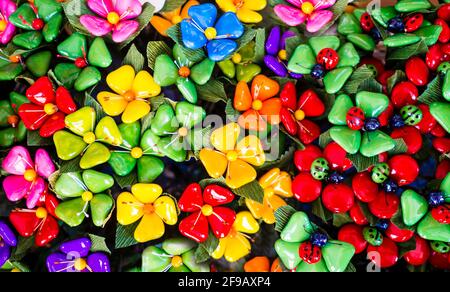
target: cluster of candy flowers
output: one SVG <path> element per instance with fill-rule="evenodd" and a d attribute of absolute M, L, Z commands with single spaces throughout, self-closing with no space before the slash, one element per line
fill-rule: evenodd
<path fill-rule="evenodd" d="M 177 272 L 238 271 L 255 272 L 338 272 L 390 268 L 406 263 L 409 270 L 450 270 L 450 2 L 434 3 L 427 0 L 398 0 L 393 5 L 380 7 L 344 0 L 293 0 L 277 1 L 255 0 L 33 0 L 0 0 L 0 84 L 7 90 L 0 102 L 0 184 L 0 269 L 9 271 L 102 272 L 115 271 L 109 261 L 120 262 L 129 247 L 142 254 L 117 265 L 120 271 Z M 27 258 L 36 252 L 44 259 L 42 263 Z"/>

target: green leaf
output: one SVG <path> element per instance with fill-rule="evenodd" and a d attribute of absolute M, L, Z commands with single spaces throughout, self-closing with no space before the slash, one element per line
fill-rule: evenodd
<path fill-rule="evenodd" d="M 272 7 L 279 4 L 284 4 L 284 0 L 269 0 L 268 2 L 271 7 L 272 5 Z"/>
<path fill-rule="evenodd" d="M 226 182 L 225 184 L 225 180 L 222 176 L 221 178 L 213 179 L 215 178 L 204 179 L 199 182 L 199 184 L 203 190 L 206 186 L 207 186 L 211 184 L 215 184 L 220 186 L 227 187 Z"/>
<path fill-rule="evenodd" d="M 313 202 L 312 205 L 312 214 L 313 214 L 319 218 L 325 223 L 326 223 L 333 218 L 332 213 L 324 208 L 321 198 L 319 198 Z"/>
<path fill-rule="evenodd" d="M 366 157 L 360 154 L 361 153 L 357 153 L 355 154 L 349 154 L 348 153 L 347 158 L 351 160 L 358 172 L 361 172 L 365 170 L 379 162 L 379 157 L 377 156 L 370 157 Z"/>
<path fill-rule="evenodd" d="M 90 252 L 103 252 L 109 254 L 111 254 L 111 252 L 108 247 L 107 247 L 105 238 L 103 237 L 91 234 L 88 234 L 89 239 L 90 237 L 91 243 L 91 247 Z"/>
<path fill-rule="evenodd" d="M 397 212 L 394 215 L 390 220 L 392 223 L 400 229 L 415 231 L 416 231 L 416 226 L 408 226 L 405 224 L 404 223 L 403 219 L 402 208 L 398 208 Z"/>
<path fill-rule="evenodd" d="M 394 139 L 395 145 L 395 146 L 390 152 L 389 150 L 389 155 L 392 155 L 406 153 L 408 149 L 408 147 L 403 138 L 396 138 L 398 139 Z"/>
<path fill-rule="evenodd" d="M 231 99 L 230 98 L 227 102 L 225 109 L 225 111 L 226 119 L 232 122 L 237 122 L 240 115 L 240 112 L 234 109 L 233 104 L 233 100 Z"/>
<path fill-rule="evenodd" d="M 141 136 L 143 135 L 146 130 L 150 129 L 151 125 L 151 123 L 155 115 L 155 113 L 156 112 L 152 111 L 141 119 Z M 152 108 L 153 110 L 153 107 Z"/>
<path fill-rule="evenodd" d="M 291 82 L 295 84 L 297 84 L 297 81 L 299 80 L 287 77 L 283 77 L 275 76 L 276 77 L 272 77 L 270 78 L 278 82 L 280 86 L 280 87 L 284 87 L 287 82 Z"/>
<path fill-rule="evenodd" d="M 333 13 L 333 18 L 320 30 L 316 33 L 313 35 L 321 35 L 328 31 L 327 30 L 333 26 L 333 25 L 337 20 L 344 12 L 347 6 L 351 1 L 347 0 L 339 0 L 332 6 L 331 10 Z"/>
<path fill-rule="evenodd" d="M 50 78 L 59 86 L 64 86 L 63 82 L 60 81 L 56 76 L 53 70 L 49 70 L 48 73 L 47 73 Z"/>
<path fill-rule="evenodd" d="M 23 259 L 31 248 L 33 248 L 35 243 L 35 236 L 28 237 L 24 237 L 20 236 L 18 239 L 18 243 L 16 248 L 14 250 L 9 260 L 13 262 L 19 261 Z"/>
<path fill-rule="evenodd" d="M 275 230 L 279 232 L 282 232 L 292 215 L 298 211 L 289 205 L 284 205 L 286 206 L 282 206 L 276 210 L 274 214 L 275 216 L 276 221 L 275 226 Z"/>
<path fill-rule="evenodd" d="M 21 271 L 22 272 L 31 272 L 31 271 L 28 266 L 18 261 L 16 261 L 8 260 L 7 263 L 8 264 L 14 268 L 15 268 Z"/>
<path fill-rule="evenodd" d="M 122 65 L 128 65 L 132 66 L 135 70 L 137 72 L 141 71 L 144 67 L 145 60 L 144 56 L 140 53 L 136 46 L 133 44 L 130 48 L 127 54 L 124 58 Z"/>
<path fill-rule="evenodd" d="M 425 104 L 429 105 L 435 102 L 439 101 L 443 101 L 442 94 L 442 82 L 440 76 L 438 75 L 428 84 L 426 88 L 423 92 L 418 98 L 418 101 Z"/>
<path fill-rule="evenodd" d="M 81 24 L 79 19 L 81 15 L 93 15 L 93 13 L 88 7 L 85 0 L 73 0 L 71 1 L 66 1 L 62 2 L 62 6 L 64 10 L 64 13 L 68 20 L 71 25 L 75 30 L 87 35 L 89 35 L 89 33 L 87 29 Z"/>
<path fill-rule="evenodd" d="M 305 149 L 305 146 L 298 138 L 291 135 L 290 135 L 283 127 L 279 128 L 281 132 L 282 132 L 291 140 L 297 144 L 297 148 L 300 150 Z"/>
<path fill-rule="evenodd" d="M 304 37 L 302 36 L 297 35 L 292 37 L 287 38 L 285 42 L 286 44 L 286 50 L 288 59 L 291 57 L 295 50 L 300 44 L 304 42 Z"/>
<path fill-rule="evenodd" d="M 208 239 L 204 242 L 199 244 L 195 252 L 195 259 L 196 263 L 202 263 L 208 260 L 213 252 L 216 250 L 219 244 L 219 241 L 216 237 L 212 232 L 209 232 L 209 234 Z"/>
<path fill-rule="evenodd" d="M 206 58 L 206 56 L 203 50 L 203 49 L 192 50 L 185 47 L 184 46 L 181 37 L 181 33 L 180 26 L 181 25 L 177 24 L 168 29 L 167 32 L 168 36 L 175 42 L 179 44 L 184 53 L 186 57 L 186 58 L 195 63 L 196 63 Z"/>
<path fill-rule="evenodd" d="M 244 34 L 237 40 L 236 40 L 238 44 L 238 48 L 237 51 L 244 47 L 249 43 L 256 37 L 257 31 L 249 26 L 246 26 L 245 29 Z M 230 55 L 229 57 L 231 57 Z"/>
<path fill-rule="evenodd" d="M 382 93 L 383 91 L 383 87 L 374 77 L 367 79 L 362 81 L 358 88 L 358 92 L 363 91 L 375 92 Z"/>
<path fill-rule="evenodd" d="M 151 4 L 146 2 L 143 6 L 143 8 L 141 14 L 134 20 L 138 21 L 139 25 L 139 29 L 133 34 L 125 41 L 121 43 L 120 44 L 119 48 L 122 49 L 125 47 L 135 39 L 141 32 L 144 28 L 148 26 L 150 21 L 153 16 L 155 8 Z"/>
<path fill-rule="evenodd" d="M 395 85 L 402 81 L 407 80 L 406 74 L 401 70 L 396 70 L 394 74 L 387 80 L 387 87 L 388 93 L 391 93 Z"/>
<path fill-rule="evenodd" d="M 81 158 L 81 156 L 78 157 L 69 161 L 61 161 L 60 166 L 59 172 L 62 174 L 63 173 L 77 172 L 82 171 L 82 170 L 79 165 Z"/>
<path fill-rule="evenodd" d="M 187 0 L 167 0 L 162 9 L 161 12 L 170 12 L 180 7 L 185 4 Z"/>
<path fill-rule="evenodd" d="M 147 53 L 148 65 L 150 69 L 154 70 L 155 63 L 156 59 L 159 55 L 164 54 L 171 55 L 171 50 L 164 41 L 150 41 L 147 45 Z"/>
<path fill-rule="evenodd" d="M 211 80 L 206 83 L 207 84 L 201 85 L 197 85 L 196 88 L 197 86 L 198 97 L 203 100 L 214 103 L 221 101 L 225 103 L 226 103 L 228 99 L 225 91 L 223 83 L 220 82 L 216 80 Z"/>
<path fill-rule="evenodd" d="M 39 131 L 39 130 L 34 131 L 28 130 L 27 133 L 27 145 L 30 146 L 47 146 L 55 144 L 51 138 L 44 138 L 40 136 Z"/>
<path fill-rule="evenodd" d="M 422 40 L 418 42 L 417 43 L 399 48 L 388 52 L 387 59 L 387 61 L 393 61 L 406 60 L 413 56 L 417 55 L 424 54 L 428 51 L 428 47 L 425 42 L 426 41 Z"/>
<path fill-rule="evenodd" d="M 374 72 L 365 65 L 363 65 L 355 70 L 347 82 L 344 87 L 344 90 L 349 94 L 354 94 L 360 91 L 360 87 L 363 86 L 369 82 L 373 83 L 373 81 L 369 81 L 367 80 L 374 79 Z"/>
<path fill-rule="evenodd" d="M 119 176 L 114 173 L 113 175 L 116 182 L 121 188 L 125 188 L 137 183 L 137 176 L 136 171 L 132 171 L 131 173 L 126 176 Z"/>
<path fill-rule="evenodd" d="M 140 222 L 140 220 L 138 220 L 138 221 L 132 224 L 126 226 L 120 225 L 122 224 L 117 224 L 115 242 L 115 249 L 117 249 L 129 247 L 134 245 L 139 244 L 135 239 L 134 236 L 134 232 Z"/>
<path fill-rule="evenodd" d="M 352 223 L 353 221 L 349 215 L 348 213 L 340 213 L 336 214 L 333 214 L 333 226 L 339 228 L 344 225 L 348 223 Z"/>
<path fill-rule="evenodd" d="M 84 105 L 85 106 L 93 107 L 96 113 L 96 122 L 98 123 L 103 117 L 107 116 L 99 102 L 86 92 L 85 96 Z"/>
<path fill-rule="evenodd" d="M 260 28 L 256 30 L 255 45 L 255 51 L 254 62 L 257 63 L 262 63 L 265 55 L 265 49 L 266 33 L 264 28 Z"/>
<path fill-rule="evenodd" d="M 264 195 L 264 191 L 262 187 L 260 185 L 257 180 L 254 180 L 254 181 L 247 184 L 241 187 L 236 189 L 232 189 L 232 190 L 236 195 L 247 198 L 260 203 L 262 204 L 263 203 Z"/>
<path fill-rule="evenodd" d="M 397 245 L 399 249 L 399 257 L 402 257 L 408 252 L 416 249 L 416 241 L 414 237 L 411 238 L 411 239 L 406 242 L 403 242 L 397 243 Z"/>
<path fill-rule="evenodd" d="M 332 142 L 333 142 L 333 138 L 332 140 L 330 133 L 330 130 L 328 130 L 320 135 L 319 140 L 319 145 L 322 149 L 326 147 L 326 146 Z"/>

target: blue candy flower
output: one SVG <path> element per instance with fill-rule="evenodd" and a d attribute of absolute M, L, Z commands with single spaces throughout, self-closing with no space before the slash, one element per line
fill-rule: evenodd
<path fill-rule="evenodd" d="M 0 220 L 0 267 L 2 267 L 10 257 L 11 253 L 11 248 L 17 245 L 17 241 L 16 237 L 11 229 L 4 222 Z"/>
<path fill-rule="evenodd" d="M 217 62 L 225 59 L 238 49 L 238 45 L 235 40 L 241 37 L 244 32 L 244 27 L 237 17 L 235 13 L 230 12 L 224 13 L 217 21 L 217 8 L 212 4 L 202 4 L 190 8 L 188 14 L 191 17 L 182 21 L 181 26 L 182 40 L 185 47 L 195 50 L 205 46 L 210 59 Z"/>

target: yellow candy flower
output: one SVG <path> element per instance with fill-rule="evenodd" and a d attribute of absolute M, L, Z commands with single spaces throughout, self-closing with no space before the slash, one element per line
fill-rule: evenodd
<path fill-rule="evenodd" d="M 250 165 L 259 166 L 264 165 L 265 159 L 265 154 L 262 147 L 261 142 L 257 136 L 250 135 L 237 142 L 240 132 L 240 126 L 236 123 L 230 123 L 225 126 L 214 131 L 211 136 L 211 143 L 215 149 L 204 148 L 200 152 L 200 158 L 209 175 L 213 178 L 220 178 L 225 174 L 226 184 L 231 188 L 235 189 L 251 182 L 256 179 L 257 175 L 256 170 Z"/>
<path fill-rule="evenodd" d="M 219 259 L 223 257 L 229 262 L 235 262 L 249 254 L 251 250 L 251 244 L 249 240 L 250 237 L 246 234 L 256 234 L 259 230 L 259 226 L 258 222 L 254 219 L 251 213 L 247 211 L 243 211 L 236 215 L 236 219 L 229 233 L 225 238 L 219 239 L 219 244 L 215 251 L 213 252 L 212 257 L 215 259 Z"/>
<path fill-rule="evenodd" d="M 165 195 L 161 196 L 163 192 L 162 188 L 158 185 L 154 184 L 144 184 L 140 183 L 132 186 L 131 193 L 127 192 L 121 193 L 117 199 L 117 220 L 122 225 L 129 225 L 136 222 L 142 218 L 134 233 L 134 238 L 141 243 L 160 238 L 165 234 L 165 227 L 164 223 L 168 225 L 176 225 L 178 218 L 178 210 L 175 201 L 170 197 Z"/>
<path fill-rule="evenodd" d="M 118 116 L 122 114 L 122 121 L 125 123 L 131 123 L 136 121 L 148 114 L 151 109 L 147 99 L 159 95 L 161 91 L 161 87 L 156 83 L 151 75 L 146 71 L 141 71 L 136 74 L 134 68 L 126 64 L 108 75 L 106 80 L 108 85 L 115 93 L 107 92 L 100 92 L 97 97 L 98 100 L 106 113 L 111 116 Z"/>
<path fill-rule="evenodd" d="M 240 21 L 244 23 L 257 23 L 262 22 L 263 18 L 260 13 L 255 11 L 260 11 L 264 9 L 267 5 L 267 0 L 216 0 L 217 5 L 225 12 L 234 12 L 237 16 Z"/>
<path fill-rule="evenodd" d="M 196 5 L 199 5 L 199 2 L 194 0 L 190 0 L 183 6 L 181 6 L 173 11 L 160 13 L 161 16 L 157 15 L 153 16 L 150 22 L 155 29 L 163 36 L 167 36 L 167 31 L 170 27 L 179 23 L 183 20 L 189 17 L 188 12 L 189 8 Z"/>
<path fill-rule="evenodd" d="M 245 201 L 248 208 L 256 219 L 263 219 L 264 222 L 268 224 L 275 224 L 275 217 L 274 212 L 280 207 L 286 205 L 286 202 L 280 197 L 288 198 L 293 196 L 292 191 L 292 181 L 290 175 L 286 172 L 282 171 L 278 168 L 274 168 L 260 178 L 259 183 L 264 190 L 264 200 L 263 204 L 247 198 Z"/>

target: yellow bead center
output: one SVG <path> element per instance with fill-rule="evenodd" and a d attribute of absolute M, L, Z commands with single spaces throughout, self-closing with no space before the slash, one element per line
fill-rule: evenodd
<path fill-rule="evenodd" d="M 181 137 L 186 137 L 188 134 L 188 129 L 185 127 L 183 127 L 178 130 L 178 135 Z"/>
<path fill-rule="evenodd" d="M 131 151 L 131 156 L 136 159 L 138 159 L 142 157 L 143 156 L 143 152 L 142 148 L 138 147 L 134 147 Z"/>
<path fill-rule="evenodd" d="M 303 4 L 302 2 L 301 8 L 302 12 L 307 15 L 311 14 L 314 10 L 315 9 L 313 4 L 309 2 L 304 2 Z"/>
<path fill-rule="evenodd" d="M 17 268 L 13 268 L 11 271 L 13 273 L 17 273 L 22 271 Z"/>
<path fill-rule="evenodd" d="M 181 22 L 182 21 L 182 17 L 179 15 L 177 15 L 173 17 L 171 21 L 173 25 L 174 24 L 175 25 Z"/>
<path fill-rule="evenodd" d="M 115 25 L 119 23 L 120 19 L 120 17 L 118 13 L 114 12 L 110 12 L 107 16 L 107 19 L 110 24 Z"/>
<path fill-rule="evenodd" d="M 304 111 L 302 110 L 297 110 L 294 115 L 295 115 L 295 119 L 299 121 L 300 121 L 304 120 L 306 116 Z"/>
<path fill-rule="evenodd" d="M 46 218 L 48 213 L 46 209 L 42 207 L 39 207 L 36 211 L 36 217 L 40 219 L 42 219 Z"/>
<path fill-rule="evenodd" d="M 129 102 L 130 102 L 134 100 L 135 99 L 135 95 L 133 91 L 128 91 L 122 96 Z"/>
<path fill-rule="evenodd" d="M 44 105 L 44 110 L 47 115 L 51 115 L 55 114 L 58 110 L 57 106 L 51 103 L 48 103 Z"/>
<path fill-rule="evenodd" d="M 235 151 L 231 151 L 227 153 L 227 160 L 231 162 L 236 161 L 238 158 L 238 153 Z"/>
<path fill-rule="evenodd" d="M 92 192 L 88 191 L 84 191 L 86 192 L 83 192 L 82 196 L 82 200 L 85 202 L 88 202 L 92 200 L 93 199 L 93 195 Z"/>
<path fill-rule="evenodd" d="M 189 68 L 185 66 L 184 66 L 180 68 L 178 73 L 180 74 L 178 75 L 184 78 L 186 78 L 190 76 L 191 72 Z"/>
<path fill-rule="evenodd" d="M 36 171 L 33 169 L 27 169 L 24 173 L 24 179 L 29 182 L 33 182 L 36 179 L 37 175 Z"/>
<path fill-rule="evenodd" d="M 144 213 L 147 214 L 153 214 L 155 212 L 155 208 L 153 204 L 149 203 L 151 204 L 145 204 L 143 208 Z"/>
<path fill-rule="evenodd" d="M 202 214 L 207 217 L 211 216 L 213 213 L 213 207 L 211 205 L 205 204 L 207 205 L 204 205 L 201 209 Z"/>
<path fill-rule="evenodd" d="M 263 105 L 262 101 L 258 100 L 254 100 L 256 101 L 253 101 L 252 105 L 252 109 L 256 110 L 257 111 L 261 110 L 263 106 Z"/>
<path fill-rule="evenodd" d="M 232 57 L 232 62 L 236 64 L 237 64 L 241 63 L 242 59 L 242 58 L 241 54 L 237 53 L 235 53 Z"/>
<path fill-rule="evenodd" d="M 216 38 L 217 34 L 217 32 L 215 28 L 213 27 L 208 27 L 205 31 L 205 35 L 208 40 L 212 40 Z"/>
<path fill-rule="evenodd" d="M 286 61 L 287 59 L 287 51 L 285 50 L 280 50 L 278 54 L 279 59 L 283 61 Z"/>
<path fill-rule="evenodd" d="M 182 266 L 183 265 L 183 261 L 181 257 L 179 256 L 174 256 L 171 261 L 171 264 L 174 268 L 178 268 Z"/>
<path fill-rule="evenodd" d="M 96 138 L 95 134 L 93 132 L 90 132 L 86 133 L 83 137 L 84 142 L 88 144 L 91 144 L 95 142 Z"/>
<path fill-rule="evenodd" d="M 0 32 L 2 32 L 6 30 L 7 24 L 7 20 L 6 22 L 3 18 L 1 21 L 0 19 Z"/>
<path fill-rule="evenodd" d="M 86 269 L 87 268 L 87 264 L 86 260 L 82 258 L 79 258 L 74 261 L 74 266 L 75 270 L 80 271 L 82 271 Z"/>

